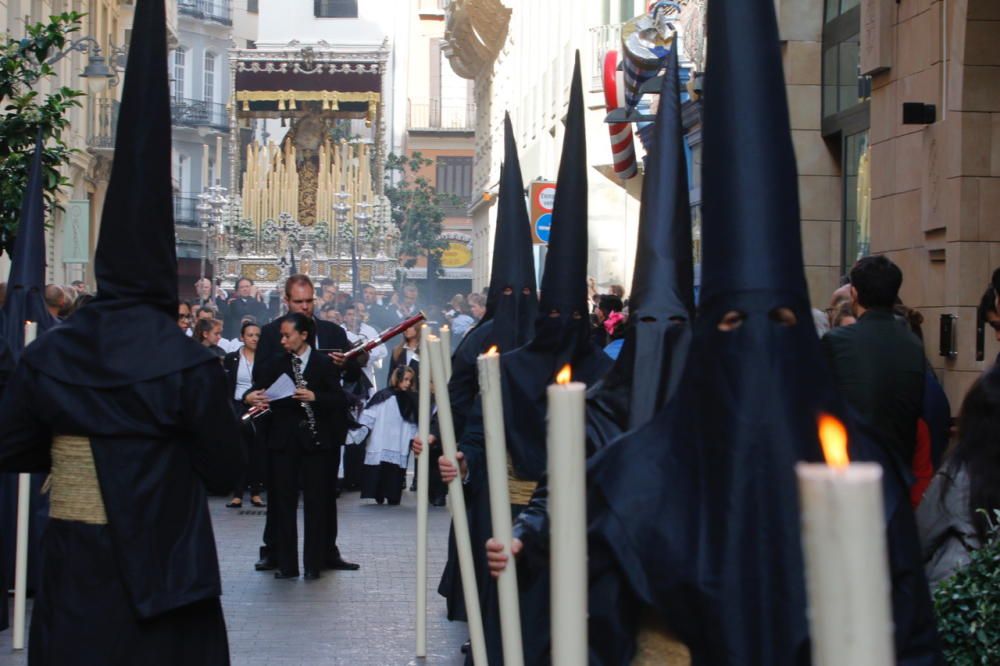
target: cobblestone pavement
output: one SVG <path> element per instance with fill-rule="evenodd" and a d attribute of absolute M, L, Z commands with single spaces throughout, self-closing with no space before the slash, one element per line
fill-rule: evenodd
<path fill-rule="evenodd" d="M 224 592 L 223 599 L 233 666 L 310 665 L 395 666 L 418 664 L 457 666 L 463 662 L 458 649 L 467 636 L 464 623 L 450 623 L 446 620 L 444 599 L 436 593 L 436 585 L 445 560 L 449 516 L 445 508 L 430 507 L 429 530 L 428 653 L 426 661 L 414 659 L 415 524 L 416 520 L 415 493 L 406 491 L 400 507 L 378 506 L 368 500 L 359 500 L 357 492 L 344 493 L 338 503 L 340 526 L 338 543 L 346 560 L 362 564 L 358 572 L 325 572 L 319 581 L 276 581 L 270 572 L 256 573 L 253 569 L 264 521 L 263 510 L 227 510 L 224 498 L 212 498 L 210 503 L 220 559 Z M 0 632 L 0 666 L 24 666 L 26 655 L 11 652 L 11 631 Z"/>

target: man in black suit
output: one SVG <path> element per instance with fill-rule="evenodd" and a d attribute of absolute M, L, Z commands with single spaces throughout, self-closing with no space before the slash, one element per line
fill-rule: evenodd
<path fill-rule="evenodd" d="M 256 297 L 253 281 L 245 277 L 237 280 L 235 287 L 236 295 L 226 303 L 224 311 L 225 317 L 224 321 L 223 336 L 227 339 L 235 339 L 239 336 L 243 320 L 247 317 L 252 317 L 254 322 L 262 326 L 269 322 L 269 314 L 266 305 Z"/>
<path fill-rule="evenodd" d="M 926 363 L 923 345 L 906 324 L 895 317 L 893 311 L 903 277 L 899 268 L 884 256 L 864 257 L 856 263 L 850 274 L 852 306 L 858 321 L 854 325 L 835 328 L 823 338 L 823 347 L 838 385 L 849 405 L 879 433 L 880 442 L 898 461 L 904 469 L 911 469 L 916 444 L 917 422 L 922 412 Z"/>
<path fill-rule="evenodd" d="M 308 340 L 313 349 L 328 352 L 339 379 L 341 372 L 347 381 L 357 381 L 362 368 L 367 361 L 367 356 L 363 355 L 347 363 L 342 352 L 350 346 L 345 330 L 333 323 L 314 318 L 315 293 L 312 282 L 307 275 L 293 275 L 285 281 L 285 298 L 290 314 L 300 313 L 314 322 L 316 334 Z M 340 463 L 341 447 L 345 441 L 348 425 L 348 411 L 346 406 L 338 410 L 330 430 L 331 441 L 333 445 L 330 461 L 333 470 L 328 484 L 329 506 L 328 515 L 329 523 L 326 565 L 330 569 L 355 570 L 360 566 L 343 560 L 336 544 L 338 532 L 336 505 L 337 491 L 337 471 Z M 273 358 L 282 355 L 280 322 L 280 318 L 262 328 L 254 372 L 254 385 L 265 390 L 271 384 L 264 384 L 260 374 Z M 272 547 L 274 543 L 274 524 L 270 501 L 268 509 L 260 558 L 255 567 L 259 571 L 272 570 L 278 566 Z M 272 484 L 272 465 L 268 464 L 266 479 L 269 492 Z M 258 423 L 266 430 L 270 424 Z"/>
<path fill-rule="evenodd" d="M 273 489 L 268 500 L 275 520 L 276 579 L 298 578 L 297 513 L 300 478 L 304 503 L 304 575 L 307 580 L 317 579 L 328 555 L 328 511 L 336 509 L 329 501 L 328 491 L 337 467 L 331 464 L 332 451 L 340 446 L 333 435 L 338 425 L 338 415 L 347 411 L 347 397 L 340 385 L 339 374 L 332 360 L 309 345 L 315 337 L 316 325 L 312 319 L 301 313 L 294 313 L 280 319 L 280 343 L 285 353 L 272 357 L 257 374 L 260 381 L 246 397 L 255 404 L 269 406 L 272 414 L 266 442 L 271 453 Z M 293 396 L 270 403 L 260 392 L 279 378 L 284 373 L 296 381 L 297 388 Z"/>

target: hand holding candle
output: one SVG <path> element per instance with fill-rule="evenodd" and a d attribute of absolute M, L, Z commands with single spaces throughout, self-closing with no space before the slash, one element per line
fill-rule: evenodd
<path fill-rule="evenodd" d="M 504 554 L 509 555 L 512 542 L 512 523 L 508 485 L 507 456 L 500 373 L 500 356 L 495 346 L 486 353 L 478 357 L 477 362 L 484 426 L 493 538 L 502 545 Z M 520 666 L 523 662 L 523 653 L 515 561 L 510 560 L 509 565 L 497 578 L 504 664 L 508 666 Z"/>
<path fill-rule="evenodd" d="M 847 454 L 847 434 L 844 425 L 831 416 L 822 414 L 819 421 L 820 438 L 828 464 L 800 464 L 795 467 L 799 482 L 802 531 L 813 662 L 814 666 L 888 666 L 894 663 L 893 630 L 882 490 L 882 468 L 876 463 L 850 463 Z"/>

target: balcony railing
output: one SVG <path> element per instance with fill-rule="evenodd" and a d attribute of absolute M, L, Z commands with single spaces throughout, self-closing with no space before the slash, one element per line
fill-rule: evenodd
<path fill-rule="evenodd" d="M 475 127 L 476 108 L 474 103 L 463 100 L 447 100 L 432 99 L 428 100 L 409 100 L 409 129 L 416 130 L 473 131 Z"/>
<path fill-rule="evenodd" d="M 90 133 L 87 139 L 87 147 L 93 150 L 113 151 L 114 147 L 120 102 L 112 99 L 103 98 L 95 100 Z"/>
<path fill-rule="evenodd" d="M 178 0 L 178 10 L 180 14 L 200 19 L 218 22 L 227 25 L 232 25 L 232 13 L 230 0 Z"/>
<path fill-rule="evenodd" d="M 171 100 L 171 109 L 172 123 L 177 126 L 190 127 L 209 127 L 219 131 L 229 131 L 229 120 L 225 104 L 176 97 Z"/>
<path fill-rule="evenodd" d="M 174 209 L 174 219 L 176 225 L 196 228 L 200 226 L 200 221 L 198 216 L 197 207 L 199 201 L 196 194 L 191 193 L 175 194 L 173 203 Z"/>
<path fill-rule="evenodd" d="M 592 51 L 596 60 L 592 63 L 591 76 L 591 89 L 595 91 L 603 89 L 603 67 L 605 55 L 612 50 L 618 51 L 620 59 L 622 47 L 622 24 L 611 24 L 598 26 L 591 29 Z"/>

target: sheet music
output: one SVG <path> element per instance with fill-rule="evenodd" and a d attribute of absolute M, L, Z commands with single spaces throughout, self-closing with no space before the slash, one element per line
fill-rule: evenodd
<path fill-rule="evenodd" d="M 267 398 L 271 401 L 276 401 L 285 398 L 291 397 L 294 393 L 296 389 L 295 384 L 291 377 L 287 374 L 283 373 L 279 377 L 265 392 Z"/>

